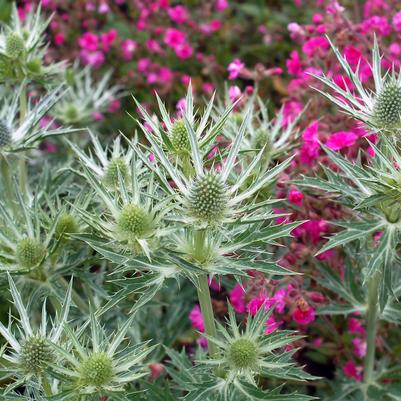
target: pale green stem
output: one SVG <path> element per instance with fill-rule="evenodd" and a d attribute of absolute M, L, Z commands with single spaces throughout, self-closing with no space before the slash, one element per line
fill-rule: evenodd
<path fill-rule="evenodd" d="M 197 289 L 199 302 L 204 323 L 205 328 L 205 332 L 208 336 L 216 338 L 217 334 L 210 292 L 208 278 L 208 274 L 204 274 L 199 276 L 199 285 Z M 206 230 L 198 230 L 195 234 L 195 255 L 201 255 L 203 250 L 205 246 L 205 241 L 207 233 Z M 208 350 L 211 357 L 217 357 L 218 351 L 216 345 L 210 341 L 208 343 Z"/>
<path fill-rule="evenodd" d="M 18 162 L 19 168 L 19 182 L 21 191 L 27 199 L 28 197 L 28 185 L 27 174 L 26 163 L 24 157 L 21 157 Z M 19 104 L 20 108 L 19 112 L 20 118 L 20 124 L 22 124 L 25 119 L 27 111 L 27 99 L 26 88 L 24 87 L 21 92 L 19 99 Z"/>
<path fill-rule="evenodd" d="M 42 384 L 45 396 L 48 397 L 52 397 L 53 395 L 53 393 L 49 382 L 46 376 L 43 373 L 42 378 Z"/>
<path fill-rule="evenodd" d="M 3 199 L 16 211 L 15 199 L 15 195 L 13 185 L 12 174 L 10 168 L 9 162 L 5 156 L 1 154 L 0 159 L 0 164 L 1 176 L 3 183 L 4 195 Z"/>
<path fill-rule="evenodd" d="M 369 384 L 372 380 L 374 369 L 375 358 L 376 342 L 376 338 L 378 326 L 379 308 L 379 289 L 380 281 L 379 276 L 375 275 L 371 277 L 368 283 L 368 298 L 367 321 L 367 349 L 365 358 L 364 369 L 364 383 Z"/>

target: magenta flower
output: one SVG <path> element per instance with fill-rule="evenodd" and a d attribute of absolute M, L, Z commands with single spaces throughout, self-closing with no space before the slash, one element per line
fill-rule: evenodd
<path fill-rule="evenodd" d="M 103 33 L 101 36 L 102 46 L 105 52 L 107 52 L 109 51 L 111 46 L 115 41 L 118 35 L 118 33 L 116 29 L 113 29 L 108 32 Z"/>
<path fill-rule="evenodd" d="M 297 205 L 302 205 L 303 196 L 302 192 L 296 189 L 293 189 L 292 191 L 291 189 L 288 195 L 288 200 L 293 203 Z"/>
<path fill-rule="evenodd" d="M 355 318 L 349 318 L 347 324 L 348 322 L 348 330 L 350 333 L 361 334 L 365 334 L 366 331 L 362 324 L 360 320 Z"/>
<path fill-rule="evenodd" d="M 322 36 L 318 36 L 312 38 L 305 42 L 305 43 L 302 48 L 302 50 L 307 56 L 312 57 L 316 55 L 318 51 L 321 51 L 326 52 L 330 45 L 326 37 Z"/>
<path fill-rule="evenodd" d="M 229 296 L 230 298 L 230 302 L 237 313 L 245 313 L 246 311 L 246 306 L 244 300 L 245 292 L 243 288 L 240 284 L 237 283 L 230 292 Z"/>
<path fill-rule="evenodd" d="M 345 375 L 346 376 L 350 378 L 354 379 L 357 381 L 362 381 L 362 368 L 357 366 L 353 361 L 347 361 L 343 367 L 343 371 Z"/>
<path fill-rule="evenodd" d="M 183 60 L 190 58 L 193 54 L 193 48 L 187 43 L 183 43 L 185 44 L 177 45 L 174 50 L 178 58 L 179 58 Z"/>
<path fill-rule="evenodd" d="M 164 39 L 164 43 L 168 46 L 172 48 L 176 48 L 177 46 L 184 45 L 186 41 L 186 37 L 185 33 L 177 29 L 173 28 L 168 28 L 165 33 Z"/>
<path fill-rule="evenodd" d="M 189 318 L 194 328 L 203 333 L 205 329 L 204 322 L 199 305 L 195 305 L 193 309 L 191 311 L 189 315 Z"/>
<path fill-rule="evenodd" d="M 367 348 L 367 344 L 365 340 L 361 338 L 357 337 L 352 340 L 353 348 L 353 352 L 356 356 L 360 358 L 364 358 L 366 354 Z"/>
<path fill-rule="evenodd" d="M 227 0 L 216 0 L 215 7 L 218 12 L 222 12 L 226 10 L 227 9 L 229 5 Z"/>
<path fill-rule="evenodd" d="M 176 23 L 178 24 L 182 24 L 186 22 L 189 18 L 187 8 L 181 5 L 177 5 L 177 6 L 169 8 L 168 10 L 168 14 L 171 20 Z"/>
<path fill-rule="evenodd" d="M 291 316 L 294 321 L 298 324 L 302 326 L 307 325 L 313 321 L 315 320 L 315 311 L 305 300 L 301 299 L 297 301 L 297 305 Z"/>
<path fill-rule="evenodd" d="M 79 46 L 83 49 L 88 51 L 92 51 L 92 52 L 97 50 L 99 42 L 99 38 L 94 34 L 90 32 L 85 32 L 78 40 Z"/>
<path fill-rule="evenodd" d="M 245 66 L 241 61 L 239 58 L 235 59 L 228 65 L 227 71 L 229 72 L 229 76 L 228 79 L 232 80 L 237 78 L 239 75 L 241 71 Z"/>
<path fill-rule="evenodd" d="M 394 15 L 392 19 L 392 21 L 393 27 L 396 32 L 400 32 L 401 30 L 401 11 L 400 11 Z"/>
<path fill-rule="evenodd" d="M 355 144 L 358 138 L 358 135 L 352 132 L 346 131 L 339 131 L 341 132 L 336 132 L 332 134 L 326 142 L 325 145 L 329 148 L 335 151 L 337 151 L 347 147 L 349 147 Z"/>
<path fill-rule="evenodd" d="M 240 88 L 237 86 L 230 86 L 228 92 L 229 96 L 231 101 L 234 102 L 240 98 L 242 94 Z"/>

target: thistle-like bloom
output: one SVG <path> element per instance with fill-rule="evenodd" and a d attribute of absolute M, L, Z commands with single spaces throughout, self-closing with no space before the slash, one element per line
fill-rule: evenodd
<path fill-rule="evenodd" d="M 6 392 L 18 387 L 27 382 L 32 381 L 26 385 L 35 387 L 34 382 L 40 382 L 49 364 L 54 363 L 56 359 L 51 344 L 57 344 L 63 332 L 63 326 L 67 319 L 70 307 L 71 300 L 72 280 L 69 286 L 65 296 L 60 314 L 55 317 L 52 321 L 50 330 L 47 329 L 48 323 L 46 302 L 43 304 L 41 325 L 37 330 L 31 324 L 28 311 L 22 301 L 21 296 L 16 287 L 10 275 L 8 277 L 10 291 L 13 299 L 14 305 L 18 312 L 19 316 L 18 323 L 14 321 L 14 328 L 10 320 L 8 327 L 5 327 L 0 321 L 0 333 L 7 342 L 7 347 L 11 348 L 9 352 L 6 347 L 0 356 L 0 371 L 2 374 L 2 379 L 10 378 L 16 381 L 8 386 Z"/>
<path fill-rule="evenodd" d="M 92 171 L 97 178 L 99 180 L 107 187 L 110 189 L 115 189 L 119 187 L 120 176 L 126 185 L 128 185 L 130 181 L 130 168 L 134 151 L 131 149 L 126 150 L 121 147 L 121 137 L 119 136 L 115 139 L 110 148 L 109 147 L 103 148 L 98 137 L 89 130 L 89 132 L 92 142 L 94 153 L 85 154 L 80 148 L 73 143 L 69 142 L 70 147 L 72 148 L 86 168 Z M 141 164 L 138 162 L 134 169 L 141 171 Z"/>
<path fill-rule="evenodd" d="M 212 149 L 212 145 L 218 133 L 224 133 L 224 125 L 234 105 L 229 106 L 213 124 L 209 120 L 213 104 L 213 97 L 209 103 L 202 118 L 197 122 L 193 106 L 192 89 L 189 85 L 186 101 L 186 108 L 183 117 L 190 146 L 189 157 L 180 165 L 173 162 L 169 156 L 176 151 L 170 139 L 163 131 L 159 123 L 155 123 L 143 107 L 138 102 L 137 104 L 152 132 L 145 128 L 139 120 L 138 122 L 152 147 L 150 151 L 154 153 L 158 162 L 162 165 L 168 176 L 173 181 L 178 190 L 186 217 L 185 222 L 203 227 L 219 225 L 223 223 L 231 223 L 240 220 L 244 223 L 253 219 L 257 215 L 262 220 L 260 209 L 266 204 L 255 203 L 250 207 L 245 203 L 266 184 L 273 181 L 279 173 L 289 165 L 291 158 L 271 169 L 260 174 L 245 190 L 241 191 L 243 185 L 253 173 L 264 153 L 264 148 L 259 152 L 251 163 L 243 168 L 239 174 L 235 171 L 239 164 L 240 152 L 244 137 L 250 123 L 253 111 L 249 108 L 229 151 L 224 149 L 220 155 L 211 161 L 208 157 Z M 133 148 L 141 159 L 160 177 L 157 164 L 147 162 L 145 153 L 138 144 L 133 144 Z M 164 124 L 169 132 L 174 128 L 162 103 L 158 97 L 160 110 Z M 217 161 L 221 167 L 217 170 Z"/>
<path fill-rule="evenodd" d="M 123 326 L 116 332 L 106 334 L 103 328 L 92 313 L 90 319 L 90 338 L 86 337 L 82 330 L 75 332 L 66 324 L 65 331 L 70 343 L 66 348 L 53 343 L 54 352 L 66 363 L 51 366 L 51 370 L 60 380 L 58 396 L 71 395 L 78 398 L 94 395 L 110 397 L 110 399 L 126 399 L 122 395 L 125 386 L 146 375 L 147 370 L 142 361 L 153 351 L 154 347 L 147 342 L 127 346 L 125 337 L 132 324 L 134 315 L 127 319 Z M 124 398 L 114 398 L 118 396 Z"/>
<path fill-rule="evenodd" d="M 353 92 L 343 81 L 344 89 L 324 75 L 312 75 L 322 82 L 334 91 L 335 95 L 318 90 L 321 93 L 346 113 L 362 122 L 374 132 L 378 132 L 395 134 L 401 132 L 401 74 L 396 75 L 394 69 L 388 71 L 383 75 L 381 69 L 381 57 L 376 37 L 372 53 L 372 70 L 375 88 L 374 91 L 364 87 L 359 77 L 359 68 L 354 71 L 338 49 L 330 42 L 333 50 L 345 72 L 350 79 L 354 87 Z"/>
<path fill-rule="evenodd" d="M 28 101 L 27 112 L 23 120 L 20 119 L 19 99 L 25 88 L 25 83 L 22 83 L 16 91 L 12 94 L 8 93 L 4 87 L 0 89 L 1 96 L 0 103 L 0 153 L 9 153 L 31 148 L 43 140 L 47 137 L 66 134 L 75 131 L 68 128 L 62 128 L 50 129 L 51 123 L 44 127 L 39 127 L 39 122 L 45 115 L 59 100 L 63 95 L 63 91 L 61 87 L 57 88 L 41 99 L 35 105 Z"/>
<path fill-rule="evenodd" d="M 95 80 L 92 75 L 92 71 L 89 66 L 79 71 L 78 64 L 66 73 L 66 80 L 68 84 L 68 91 L 61 101 L 57 103 L 56 107 L 52 111 L 53 116 L 64 125 L 85 126 L 95 121 L 96 116 L 107 111 L 112 101 L 122 97 L 124 93 L 119 86 L 110 86 L 111 72 L 105 73 L 99 81 Z"/>
<path fill-rule="evenodd" d="M 85 166 L 84 166 L 84 175 L 88 182 L 102 201 L 103 210 L 94 214 L 82 209 L 77 209 L 85 222 L 91 226 L 103 237 L 111 241 L 123 250 L 136 254 L 144 254 L 150 259 L 151 249 L 157 246 L 159 231 L 163 217 L 171 211 L 171 195 L 160 199 L 154 196 L 158 189 L 152 173 L 139 177 L 141 171 L 134 157 L 129 166 L 129 176 L 125 180 L 123 174 L 118 168 L 116 171 L 118 182 L 116 190 L 112 191 Z M 144 181 L 148 187 L 145 188 Z"/>
<path fill-rule="evenodd" d="M 18 192 L 17 202 L 14 209 L 8 209 L 0 201 L 0 247 L 2 258 L 0 265 L 0 270 L 12 272 L 19 272 L 30 273 L 40 280 L 41 272 L 41 267 L 49 254 L 51 254 L 53 245 L 52 240 L 55 229 L 58 222 L 57 218 L 52 221 L 52 225 L 48 228 L 44 223 L 44 212 L 39 208 L 38 201 L 35 197 L 30 207 Z"/>
<path fill-rule="evenodd" d="M 10 24 L 3 27 L 0 36 L 0 80 L 14 80 L 20 83 L 24 78 L 33 79 L 42 79 L 51 75 L 57 75 L 64 69 L 65 63 L 63 62 L 47 65 L 44 62 L 45 55 L 48 47 L 46 42 L 45 33 L 51 19 L 43 20 L 41 16 L 41 7 L 32 8 L 23 21 L 20 19 L 16 5 L 14 5 Z"/>

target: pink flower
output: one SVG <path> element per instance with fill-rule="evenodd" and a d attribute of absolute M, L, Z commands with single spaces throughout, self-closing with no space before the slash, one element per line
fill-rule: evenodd
<path fill-rule="evenodd" d="M 187 43 L 183 43 L 185 44 L 177 45 L 175 48 L 175 52 L 178 57 L 183 60 L 190 58 L 193 54 L 193 48 Z"/>
<path fill-rule="evenodd" d="M 254 316 L 263 305 L 266 312 L 267 311 L 273 306 L 274 302 L 274 300 L 267 298 L 265 294 L 260 294 L 260 295 L 254 298 L 248 303 L 247 307 L 248 313 L 249 313 Z"/>
<path fill-rule="evenodd" d="M 99 41 L 98 37 L 94 34 L 90 32 L 86 32 L 78 39 L 79 46 L 83 49 L 90 51 L 96 51 L 99 43 Z"/>
<path fill-rule="evenodd" d="M 231 79 L 236 79 L 239 75 L 241 71 L 245 66 L 241 61 L 239 58 L 235 59 L 228 65 L 227 71 L 229 72 L 229 76 L 228 79 L 233 80 Z"/>
<path fill-rule="evenodd" d="M 378 16 L 376 15 L 366 20 L 361 24 L 361 28 L 363 33 L 367 34 L 371 32 L 374 32 L 382 36 L 387 36 L 389 35 L 391 31 L 391 27 L 388 22 L 386 17 L 382 16 Z"/>
<path fill-rule="evenodd" d="M 346 376 L 350 378 L 352 378 L 358 381 L 362 381 L 362 372 L 361 374 L 362 369 L 361 367 L 357 367 L 355 363 L 352 361 L 347 361 L 343 367 L 343 371 Z"/>
<path fill-rule="evenodd" d="M 222 12 L 226 10 L 228 7 L 228 1 L 226 0 L 216 0 L 215 7 L 218 12 Z"/>
<path fill-rule="evenodd" d="M 367 345 L 366 341 L 358 337 L 357 337 L 352 340 L 353 347 L 353 351 L 356 356 L 360 358 L 364 358 L 366 354 L 367 349 Z"/>
<path fill-rule="evenodd" d="M 121 42 L 121 47 L 123 54 L 123 56 L 124 60 L 128 61 L 132 60 L 134 52 L 135 52 L 137 48 L 137 42 L 131 39 L 127 39 Z"/>
<path fill-rule="evenodd" d="M 352 132 L 344 131 L 339 131 L 341 132 L 337 132 L 333 133 L 325 143 L 327 147 L 335 151 L 343 149 L 343 148 L 351 146 L 355 144 L 358 138 L 358 135 Z"/>
<path fill-rule="evenodd" d="M 234 102 L 240 98 L 242 94 L 240 88 L 237 86 L 230 86 L 228 92 L 229 96 L 231 101 Z"/>
<path fill-rule="evenodd" d="M 325 52 L 329 47 L 330 46 L 328 41 L 326 37 L 322 36 L 317 36 L 319 37 L 314 37 L 310 39 L 303 45 L 302 50 L 305 54 L 311 57 L 313 56 L 320 50 Z"/>
<path fill-rule="evenodd" d="M 185 33 L 177 29 L 172 28 L 168 28 L 165 33 L 164 39 L 164 43 L 168 46 L 172 48 L 176 48 L 177 46 L 185 44 L 186 39 L 185 34 Z"/>
<path fill-rule="evenodd" d="M 285 300 L 285 298 L 287 294 L 285 289 L 282 288 L 277 290 L 272 299 L 274 300 L 275 306 L 275 310 L 279 313 L 284 313 L 285 305 L 286 305 Z"/>
<path fill-rule="evenodd" d="M 114 42 L 116 39 L 118 35 L 118 33 L 116 29 L 113 29 L 108 32 L 106 32 L 101 35 L 101 39 L 104 51 L 107 52 L 109 51 L 111 46 Z"/>
<path fill-rule="evenodd" d="M 185 23 L 188 19 L 188 13 L 187 8 L 181 5 L 177 5 L 177 6 L 169 8 L 168 10 L 168 14 L 171 20 L 177 24 L 181 24 Z"/>
<path fill-rule="evenodd" d="M 90 52 L 84 49 L 80 51 L 80 55 L 81 59 L 84 64 L 89 65 L 95 68 L 99 67 L 104 63 L 105 59 L 104 53 L 100 51 L 96 51 Z"/>
<path fill-rule="evenodd" d="M 364 334 L 366 330 L 365 329 L 362 324 L 360 320 L 355 318 L 349 318 L 347 324 L 348 322 L 348 331 L 351 333 L 360 334 Z"/>
<path fill-rule="evenodd" d="M 244 300 L 245 292 L 243 288 L 240 284 L 237 283 L 230 292 L 229 296 L 230 298 L 230 302 L 237 313 L 245 313 L 246 309 L 245 303 Z"/>
<path fill-rule="evenodd" d="M 199 305 L 195 305 L 193 309 L 191 311 L 189 315 L 189 318 L 194 328 L 203 333 L 205 329 L 204 322 Z"/>
<path fill-rule="evenodd" d="M 54 35 L 54 41 L 55 45 L 59 46 L 65 43 L 65 37 L 63 33 L 59 32 Z"/>
<path fill-rule="evenodd" d="M 400 32 L 401 30 L 401 11 L 400 11 L 394 15 L 392 21 L 393 26 L 395 31 L 398 32 Z"/>
<path fill-rule="evenodd" d="M 302 205 L 303 195 L 301 191 L 294 189 L 289 192 L 288 199 L 289 201 L 297 205 Z"/>
<path fill-rule="evenodd" d="M 315 320 L 315 311 L 305 300 L 301 299 L 297 301 L 297 305 L 291 316 L 292 318 L 297 324 L 302 325 L 307 325 L 313 321 Z"/>
<path fill-rule="evenodd" d="M 287 70 L 288 68 L 288 73 L 295 76 L 299 76 L 302 71 L 302 67 L 299 55 L 299 53 L 295 50 L 291 52 L 290 57 L 286 62 Z"/>
<path fill-rule="evenodd" d="M 271 315 L 270 315 L 266 322 L 265 326 L 266 326 L 265 330 L 265 334 L 270 334 L 278 329 L 281 323 L 282 322 L 277 322 L 273 316 Z"/>

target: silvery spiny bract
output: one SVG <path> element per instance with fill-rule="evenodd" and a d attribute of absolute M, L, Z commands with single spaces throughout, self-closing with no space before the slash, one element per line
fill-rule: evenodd
<path fill-rule="evenodd" d="M 51 113 L 55 119 L 65 125 L 81 126 L 87 126 L 94 122 L 96 114 L 105 113 L 109 107 L 112 101 L 125 95 L 120 86 L 110 86 L 111 72 L 103 74 L 100 80 L 96 81 L 93 76 L 94 73 L 89 66 L 80 69 L 77 63 L 72 68 L 67 70 L 65 75 L 67 86 L 67 93 L 57 104 Z"/>
<path fill-rule="evenodd" d="M 0 321 L 0 333 L 7 342 L 0 356 L 0 373 L 3 380 L 6 378 L 14 380 L 3 391 L 4 395 L 29 380 L 40 382 L 44 380 L 44 373 L 50 363 L 56 363 L 57 357 L 52 348 L 52 344 L 56 344 L 60 343 L 63 331 L 63 326 L 66 322 L 68 317 L 71 301 L 72 280 L 68 288 L 64 299 L 62 302 L 60 311 L 56 315 L 54 319 L 50 321 L 51 329 L 48 331 L 49 320 L 47 314 L 47 304 L 43 302 L 41 322 L 40 327 L 35 327 L 34 322 L 31 323 L 30 315 L 12 278 L 8 275 L 8 280 L 11 294 L 15 308 L 18 311 L 19 319 L 12 322 L 6 328 Z"/>
<path fill-rule="evenodd" d="M 344 81 L 345 89 L 344 89 L 324 75 L 311 74 L 334 91 L 334 95 L 321 90 L 317 90 L 335 104 L 346 113 L 360 121 L 372 131 L 387 134 L 398 134 L 401 130 L 401 74 L 396 74 L 394 68 L 390 71 L 386 71 L 384 75 L 382 73 L 381 58 L 382 59 L 376 38 L 375 37 L 372 53 L 372 64 L 371 68 L 375 87 L 373 91 L 363 85 L 359 76 L 359 67 L 355 72 L 351 67 L 347 61 L 341 54 L 339 50 L 330 42 L 332 48 L 336 55 L 338 60 L 354 86 L 354 90 L 350 90 Z"/>
<path fill-rule="evenodd" d="M 59 75 L 63 69 L 65 64 L 64 62 L 50 64 L 46 64 L 44 60 L 47 48 L 45 37 L 45 32 L 50 22 L 50 18 L 43 21 L 41 14 L 41 7 L 33 8 L 27 14 L 23 21 L 20 19 L 16 5 L 14 3 L 11 21 L 9 25 L 3 24 L 0 34 L 0 81 L 10 81 L 21 82 L 27 78 L 30 80 L 39 80 L 52 75 Z"/>

